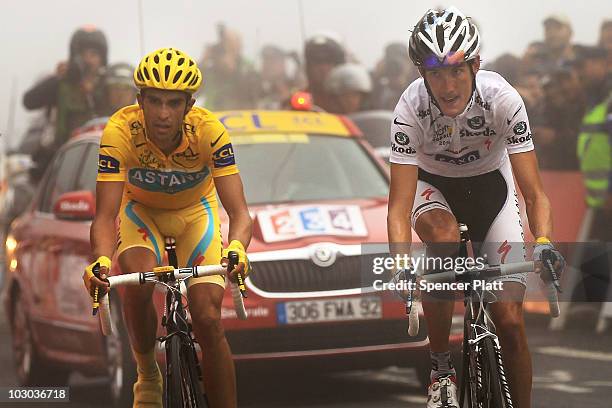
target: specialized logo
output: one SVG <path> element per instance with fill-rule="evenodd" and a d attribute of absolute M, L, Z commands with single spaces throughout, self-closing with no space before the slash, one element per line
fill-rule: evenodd
<path fill-rule="evenodd" d="M 392 152 L 404 154 L 416 154 L 416 150 L 410 146 L 404 147 L 398 146 L 394 143 L 393 142 L 391 148 Z"/>
<path fill-rule="evenodd" d="M 514 114 L 510 119 L 506 119 L 507 123 L 507 125 L 510 125 L 511 122 L 516 116 L 520 111 L 522 109 L 522 105 L 521 104 Z"/>
<path fill-rule="evenodd" d="M 525 121 L 521 121 L 514 125 L 513 130 L 513 131 L 515 134 L 516 135 L 520 135 L 524 134 L 527 130 L 527 125 Z"/>
<path fill-rule="evenodd" d="M 505 240 L 499 247 L 496 252 L 501 255 L 501 264 L 505 263 L 505 260 L 508 254 L 511 250 L 512 249 L 512 245 L 508 244 L 508 240 Z"/>
<path fill-rule="evenodd" d="M 396 143 L 403 146 L 409 144 L 409 138 L 405 133 L 401 132 L 397 132 L 396 134 L 395 132 L 395 139 Z"/>
<path fill-rule="evenodd" d="M 213 154 L 213 160 L 215 168 L 219 168 L 229 166 L 235 164 L 235 159 L 232 145 L 229 143 L 216 150 Z"/>
<path fill-rule="evenodd" d="M 100 154 L 98 164 L 98 173 L 119 173 L 120 169 L 120 164 L 118 160 L 110 156 Z"/>
<path fill-rule="evenodd" d="M 485 123 L 485 121 L 484 116 L 474 116 L 476 117 L 469 118 L 467 121 L 468 126 L 472 129 L 477 130 L 483 127 Z"/>
<path fill-rule="evenodd" d="M 135 168 L 130 169 L 128 173 L 128 179 L 131 184 L 144 190 L 154 192 L 159 192 L 171 194 L 177 193 L 191 188 L 199 184 L 209 175 L 210 171 L 207 166 L 201 170 L 196 172 L 167 171 L 151 169 Z"/>
<path fill-rule="evenodd" d="M 412 127 L 412 126 L 406 123 L 400 122 L 399 122 L 397 117 L 395 117 L 393 123 L 393 124 L 397 125 L 406 126 Z"/>
<path fill-rule="evenodd" d="M 528 141 L 532 139 L 532 135 L 533 134 L 529 133 L 525 136 L 521 136 L 521 137 L 514 136 L 508 137 L 506 138 L 507 142 L 507 144 L 513 145 L 523 143 Z"/>
<path fill-rule="evenodd" d="M 479 151 L 471 151 L 464 155 L 459 157 L 453 157 L 441 154 L 436 154 L 434 159 L 438 161 L 457 165 L 461 165 L 470 163 L 480 159 Z"/>
<path fill-rule="evenodd" d="M 198 251 L 193 261 L 193 264 L 196 265 L 203 265 L 205 260 L 205 256 L 203 255 L 201 251 Z"/>
<path fill-rule="evenodd" d="M 490 148 L 492 143 L 491 139 L 486 139 L 485 142 L 485 144 L 487 151 L 490 151 Z"/>
<path fill-rule="evenodd" d="M 142 240 L 145 241 L 146 241 L 149 236 L 148 232 L 146 228 L 140 228 L 136 231 L 139 232 L 141 235 L 142 233 Z"/>
<path fill-rule="evenodd" d="M 487 137 L 496 135 L 496 134 L 495 130 L 487 126 L 486 128 L 480 131 L 477 131 L 473 132 L 464 128 L 463 127 L 460 131 L 460 137 L 475 136 L 487 136 Z"/>
<path fill-rule="evenodd" d="M 425 198 L 428 202 L 429 201 L 431 196 L 435 191 L 430 188 L 427 188 L 426 190 L 421 193 L 421 196 Z"/>

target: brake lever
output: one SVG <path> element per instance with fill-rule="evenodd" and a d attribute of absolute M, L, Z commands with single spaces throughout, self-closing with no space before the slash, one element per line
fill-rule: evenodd
<path fill-rule="evenodd" d="M 228 255 L 228 273 L 232 271 L 238 264 L 239 260 L 239 256 L 236 252 L 230 251 Z M 237 276 L 238 286 L 241 294 L 243 298 L 247 298 L 247 290 L 241 273 L 237 273 L 236 276 Z"/>
<path fill-rule="evenodd" d="M 550 249 L 546 249 L 542 251 L 542 260 L 549 274 L 553 284 L 558 292 L 560 293 L 562 292 L 560 284 L 560 280 L 558 274 L 557 274 L 553 265 L 553 260 L 557 260 Z"/>

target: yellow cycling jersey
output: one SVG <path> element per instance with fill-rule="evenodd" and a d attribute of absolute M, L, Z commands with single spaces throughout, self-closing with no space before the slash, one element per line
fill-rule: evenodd
<path fill-rule="evenodd" d="M 124 201 L 132 200 L 150 208 L 169 209 L 182 209 L 199 202 L 203 198 L 210 203 L 216 203 L 216 193 L 213 178 L 238 173 L 229 134 L 225 128 L 211 112 L 199 107 L 193 107 L 184 118 L 181 144 L 168 157 L 152 142 L 147 138 L 143 113 L 138 105 L 130 105 L 116 112 L 109 120 L 104 130 L 100 144 L 97 181 L 125 181 Z"/>

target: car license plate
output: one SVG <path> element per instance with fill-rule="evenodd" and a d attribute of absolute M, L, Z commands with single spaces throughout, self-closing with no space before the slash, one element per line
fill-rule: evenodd
<path fill-rule="evenodd" d="M 378 319 L 382 317 L 382 307 L 380 297 L 369 296 L 371 297 L 359 297 L 333 298 L 325 300 L 299 301 L 294 301 L 277 304 L 277 316 L 280 324 L 294 324 L 352 320 L 371 319 Z"/>

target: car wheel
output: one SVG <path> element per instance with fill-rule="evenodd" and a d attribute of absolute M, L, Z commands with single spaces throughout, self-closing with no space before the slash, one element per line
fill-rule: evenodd
<path fill-rule="evenodd" d="M 111 302 L 111 316 L 115 330 L 111 335 L 106 337 L 106 350 L 109 378 L 110 395 L 114 406 L 119 407 L 131 406 L 133 402 L 133 395 L 132 388 L 137 378 L 136 364 L 133 359 L 128 335 L 123 321 L 120 302 L 113 299 Z"/>
<path fill-rule="evenodd" d="M 70 371 L 67 369 L 51 365 L 40 357 L 33 341 L 33 336 L 29 319 L 27 312 L 19 292 L 17 292 L 13 304 L 12 329 L 13 351 L 17 381 L 22 386 L 52 386 L 67 385 Z"/>

